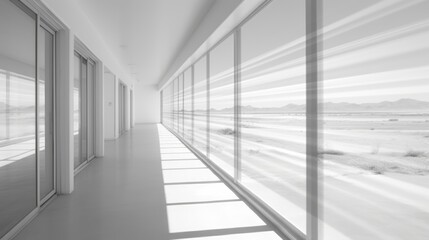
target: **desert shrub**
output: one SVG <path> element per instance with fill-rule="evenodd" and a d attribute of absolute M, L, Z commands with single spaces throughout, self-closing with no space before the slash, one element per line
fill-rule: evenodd
<path fill-rule="evenodd" d="M 249 153 L 252 154 L 257 154 L 261 151 L 258 149 L 249 149 Z"/>
<path fill-rule="evenodd" d="M 383 169 L 381 167 L 377 166 L 373 165 L 375 166 L 369 166 L 365 169 L 371 171 L 373 173 L 378 175 L 383 174 Z"/>
<path fill-rule="evenodd" d="M 234 135 L 235 133 L 235 131 L 229 128 L 223 128 L 225 129 L 220 129 L 219 132 L 220 134 L 225 135 Z"/>
<path fill-rule="evenodd" d="M 325 155 L 323 154 L 330 155 L 344 155 L 344 152 L 343 152 L 336 150 L 331 150 L 327 149 L 329 150 L 324 150 L 318 153 L 321 155 Z"/>
<path fill-rule="evenodd" d="M 379 153 L 380 145 L 378 144 L 374 146 L 373 147 L 373 148 L 371 152 L 371 154 L 375 155 Z"/>
<path fill-rule="evenodd" d="M 410 150 L 403 155 L 406 157 L 424 157 L 426 155 L 425 152 L 421 151 Z"/>

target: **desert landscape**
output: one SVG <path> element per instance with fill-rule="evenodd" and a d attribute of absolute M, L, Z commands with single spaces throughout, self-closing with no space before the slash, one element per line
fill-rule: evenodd
<path fill-rule="evenodd" d="M 365 104 L 337 103 L 325 103 L 321 105 L 323 112 L 319 115 L 320 123 L 319 131 L 321 142 L 319 157 L 321 164 L 321 176 L 324 234 L 335 239 L 351 239 L 346 236 L 357 236 L 362 239 L 405 239 L 412 235 L 412 239 L 427 239 L 429 235 L 425 224 L 429 219 L 429 138 L 429 103 L 411 99 L 400 99 L 396 101 Z M 242 108 L 241 124 L 242 164 L 242 184 L 296 226 L 300 231 L 305 232 L 306 213 L 305 204 L 306 193 L 305 132 L 305 105 L 286 105 L 285 107 L 274 109 L 259 109 L 248 106 Z M 211 110 L 211 157 L 215 157 L 215 162 L 228 173 L 232 173 L 233 159 L 233 117 L 231 109 Z M 204 123 L 196 121 L 195 126 L 196 140 L 204 133 Z M 330 226 L 341 226 L 341 232 Z"/>

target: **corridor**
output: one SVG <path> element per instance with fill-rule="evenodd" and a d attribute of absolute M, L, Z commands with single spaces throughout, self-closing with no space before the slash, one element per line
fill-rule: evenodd
<path fill-rule="evenodd" d="M 231 240 L 246 239 L 281 240 L 274 230 L 229 188 L 173 135 L 161 125 L 151 124 L 137 125 L 116 141 L 106 141 L 106 157 L 95 159 L 75 177 L 75 192 L 70 195 L 60 195 L 41 212 L 15 239 L 20 240 L 43 240 L 50 239 L 73 240 L 132 240 L 136 239 L 151 240 L 184 239 L 203 240 Z"/>

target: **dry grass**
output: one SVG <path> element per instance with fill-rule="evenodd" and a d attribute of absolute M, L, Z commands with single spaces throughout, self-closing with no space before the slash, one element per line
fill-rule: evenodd
<path fill-rule="evenodd" d="M 319 151 L 319 155 L 333 155 L 340 156 L 345 155 L 345 153 L 337 150 L 333 150 L 327 149 L 328 150 L 324 150 L 320 152 Z"/>
<path fill-rule="evenodd" d="M 426 157 L 426 153 L 422 151 L 409 150 L 409 151 L 404 154 L 404 157 Z"/>
<path fill-rule="evenodd" d="M 234 135 L 235 133 L 235 131 L 229 128 L 223 128 L 225 129 L 220 129 L 218 132 L 223 135 Z"/>

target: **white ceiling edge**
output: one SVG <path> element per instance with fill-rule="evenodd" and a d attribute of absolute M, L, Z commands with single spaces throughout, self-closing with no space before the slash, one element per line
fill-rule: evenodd
<path fill-rule="evenodd" d="M 122 66 L 110 50 L 103 38 L 92 23 L 89 18 L 79 7 L 73 0 L 64 1 L 52 0 L 33 0 L 42 4 L 54 14 L 62 23 L 68 27 L 73 35 L 77 38 L 101 61 L 104 66 L 109 68 L 112 73 L 118 78 L 122 80 L 128 87 L 133 88 L 135 80 Z"/>
<path fill-rule="evenodd" d="M 161 90 L 182 72 L 186 69 L 229 33 L 233 30 L 253 12 L 267 0 L 255 0 L 251 1 L 237 0 L 226 0 L 224 1 L 220 1 L 215 4 L 189 40 L 188 43 L 180 53 L 162 79 L 157 83 L 158 90 Z"/>

